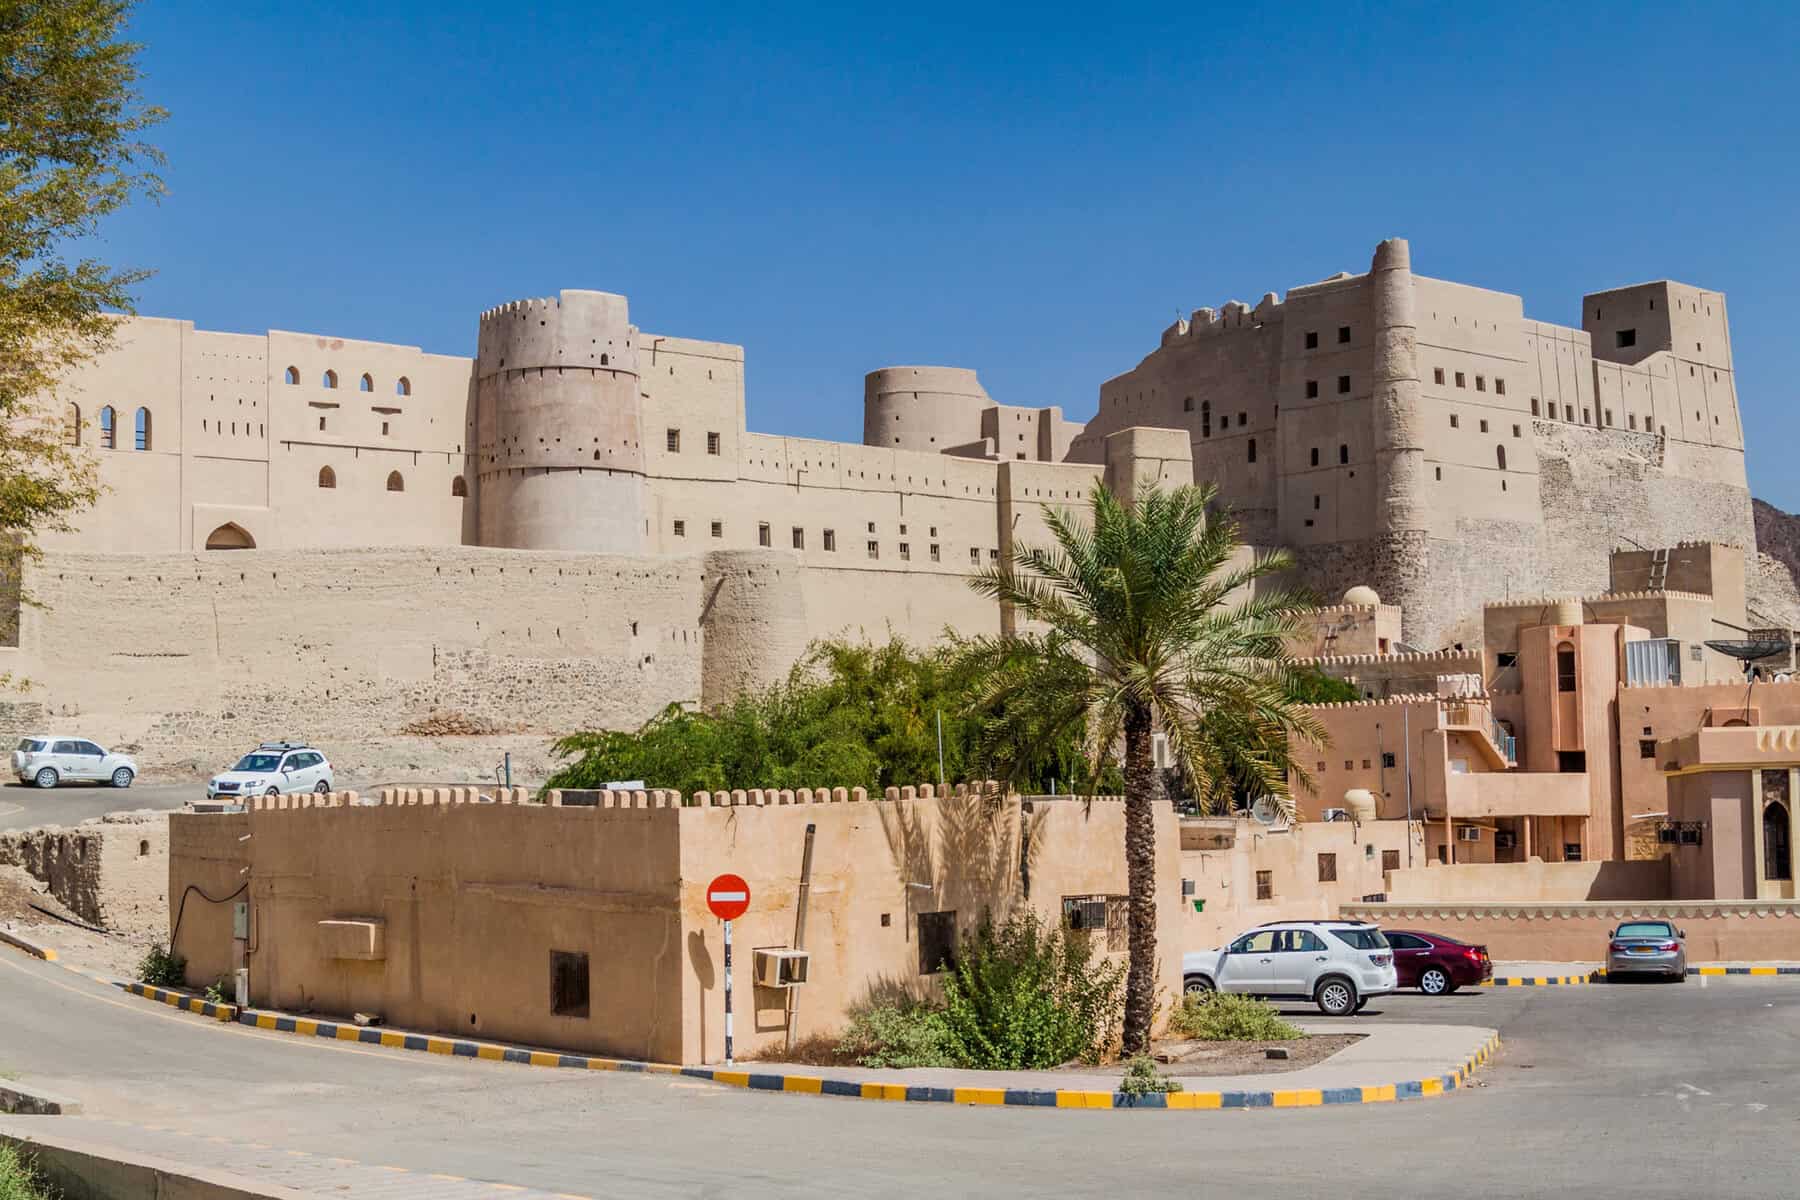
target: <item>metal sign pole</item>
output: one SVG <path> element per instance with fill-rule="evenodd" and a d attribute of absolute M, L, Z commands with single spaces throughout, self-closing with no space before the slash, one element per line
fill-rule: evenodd
<path fill-rule="evenodd" d="M 724 953 L 723 951 L 725 1066 L 733 1066 L 732 964 L 732 921 L 726 919 L 723 923 Z"/>

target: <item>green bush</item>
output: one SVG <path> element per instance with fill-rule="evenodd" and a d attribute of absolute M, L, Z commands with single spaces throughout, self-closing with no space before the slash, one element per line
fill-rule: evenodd
<path fill-rule="evenodd" d="M 0 1143 L 0 1200 L 54 1200 L 53 1195 L 42 1182 L 29 1160 L 21 1156 L 12 1145 Z"/>
<path fill-rule="evenodd" d="M 854 1013 L 837 1046 L 838 1051 L 863 1066 L 878 1068 L 941 1067 L 959 1065 L 950 1048 L 942 1010 L 922 1003 L 877 1003 Z"/>
<path fill-rule="evenodd" d="M 1303 1036 L 1300 1030 L 1280 1017 L 1276 1009 L 1266 1002 L 1249 996 L 1215 992 L 1199 997 L 1190 995 L 1172 1016 L 1168 1027 L 1171 1034 L 1179 1037 L 1208 1041 L 1261 1041 L 1294 1040 Z"/>
<path fill-rule="evenodd" d="M 185 986 L 186 961 L 184 956 L 174 953 L 159 944 L 151 947 L 140 962 L 138 969 L 139 980 L 152 986 L 177 988 Z"/>
<path fill-rule="evenodd" d="M 960 1065 L 984 1069 L 1032 1069 L 1056 1066 L 1077 1058 L 1094 1062 L 1112 1039 L 1122 1014 L 1123 965 L 1095 957 L 1089 939 L 1044 926 L 1034 912 L 1026 911 L 997 926 L 985 920 L 959 947 L 953 969 L 944 979 L 945 1006 L 943 1016 L 950 1050 Z"/>
<path fill-rule="evenodd" d="M 1132 1096 L 1156 1093 L 1178 1092 L 1182 1090 L 1182 1083 L 1160 1073 L 1155 1062 L 1146 1055 L 1137 1055 L 1130 1060 L 1117 1091 Z"/>

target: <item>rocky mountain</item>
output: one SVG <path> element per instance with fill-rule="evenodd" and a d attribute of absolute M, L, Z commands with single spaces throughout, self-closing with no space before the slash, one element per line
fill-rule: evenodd
<path fill-rule="evenodd" d="M 1758 550 L 1758 563 L 1747 565 L 1751 578 L 1747 580 L 1753 604 L 1763 608 L 1767 617 L 1778 620 L 1785 619 L 1791 624 L 1800 610 L 1800 556 L 1800 515 L 1787 513 L 1759 499 L 1753 499 L 1753 521 Z"/>

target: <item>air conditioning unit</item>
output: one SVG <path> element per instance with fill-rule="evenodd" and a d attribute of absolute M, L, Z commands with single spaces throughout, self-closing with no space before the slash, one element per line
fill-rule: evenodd
<path fill-rule="evenodd" d="M 798 986 L 807 982 L 810 955 L 808 951 L 787 949 L 758 949 L 753 952 L 754 962 L 754 979 L 757 987 L 786 988 Z"/>
<path fill-rule="evenodd" d="M 1465 826 L 1457 828 L 1458 841 L 1471 842 L 1477 842 L 1481 841 L 1482 831 L 1478 826 Z"/>
<path fill-rule="evenodd" d="M 1516 847 L 1516 835 L 1511 831 L 1505 831 L 1497 830 L 1495 834 L 1495 846 L 1497 850 L 1510 850 Z"/>
<path fill-rule="evenodd" d="M 1322 815 L 1322 820 L 1327 822 L 1338 821 L 1343 821 L 1347 819 L 1347 810 L 1341 807 L 1323 808 Z"/>

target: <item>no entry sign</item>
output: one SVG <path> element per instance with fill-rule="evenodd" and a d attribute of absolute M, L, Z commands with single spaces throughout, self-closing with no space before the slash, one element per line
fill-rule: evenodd
<path fill-rule="evenodd" d="M 714 916 L 724 921 L 732 921 L 743 915 L 749 907 L 750 891 L 747 881 L 735 874 L 726 873 L 718 876 L 708 885 L 706 893 L 708 906 Z"/>

